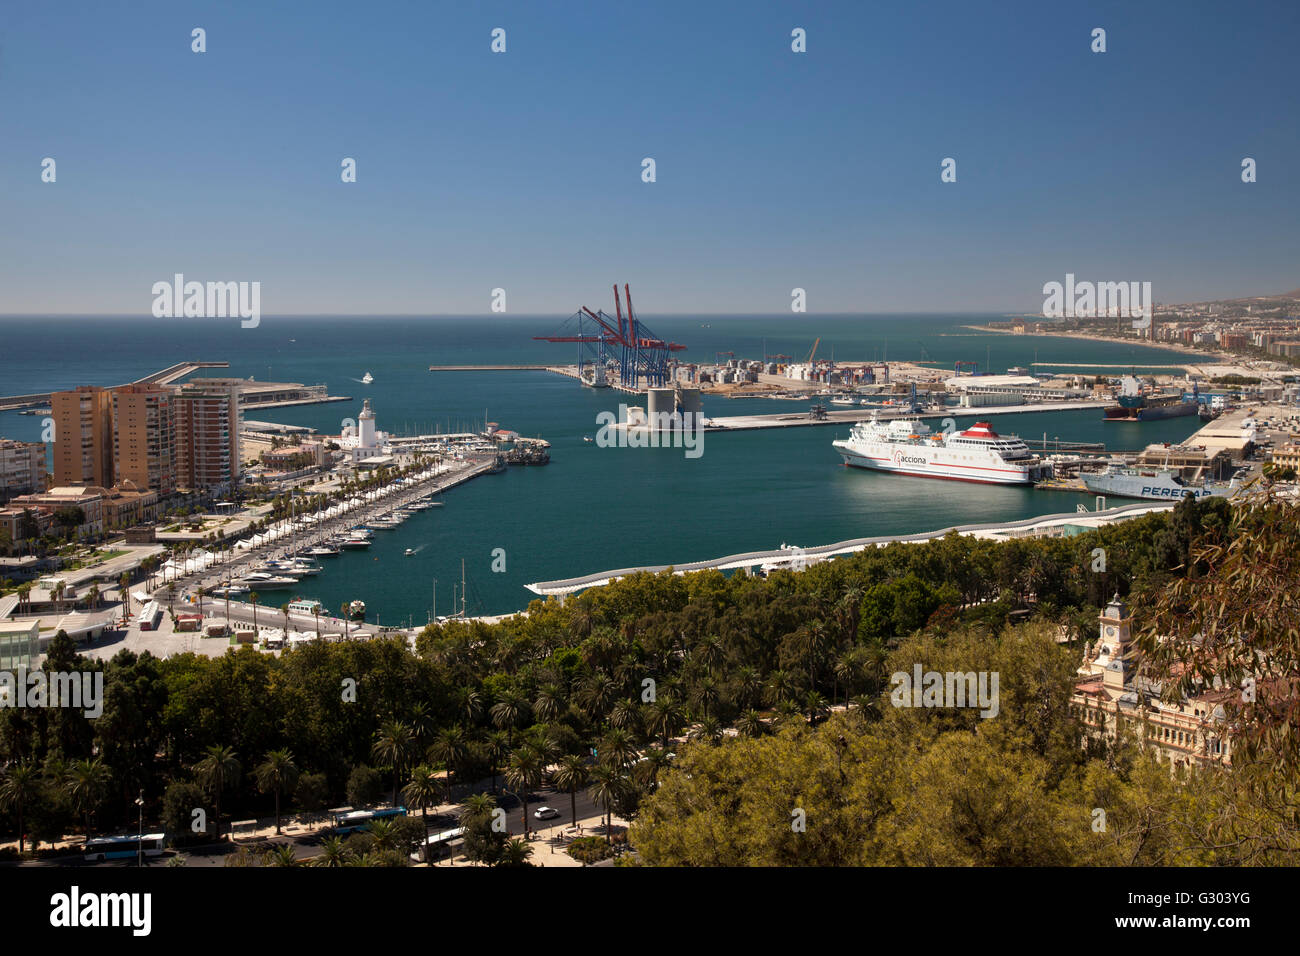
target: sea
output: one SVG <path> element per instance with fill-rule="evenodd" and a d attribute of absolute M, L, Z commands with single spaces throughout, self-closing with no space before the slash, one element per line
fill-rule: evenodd
<path fill-rule="evenodd" d="M 592 390 L 550 371 L 429 371 L 429 365 L 572 364 L 579 346 L 536 339 L 573 329 L 564 316 L 264 316 L 255 328 L 242 328 L 238 319 L 13 316 L 0 319 L 0 395 L 126 383 L 181 361 L 227 361 L 230 368 L 199 371 L 195 377 L 235 375 L 263 381 L 320 384 L 349 401 L 249 411 L 246 418 L 304 426 L 335 435 L 369 397 L 379 429 L 398 435 L 480 430 L 486 421 L 551 442 L 551 463 L 479 477 L 446 493 L 444 507 L 418 513 L 395 530 L 377 531 L 373 547 L 323 561 L 324 573 L 302 581 L 293 596 L 320 600 L 328 608 L 364 599 L 371 622 L 413 625 L 464 607 L 468 614 L 502 614 L 523 608 L 534 596 L 525 585 L 605 570 L 696 561 L 785 545 L 809 547 L 861 536 L 920 532 L 966 523 L 1018 519 L 1094 505 L 1093 495 L 934 481 L 844 468 L 830 444 L 849 430 L 840 425 L 707 434 L 698 458 L 679 448 L 603 448 L 582 439 L 598 432 L 598 415 L 637 399 L 613 390 Z M 802 361 L 817 342 L 817 356 L 843 361 L 925 361 L 950 370 L 960 360 L 997 373 L 1015 365 L 1083 373 L 1166 372 L 1198 358 L 1151 346 L 981 332 L 971 329 L 1003 315 L 870 315 L 643 316 L 654 335 L 685 345 L 683 361 L 711 362 L 727 351 L 745 359 L 786 354 Z M 995 416 L 998 433 L 1096 443 L 1123 450 L 1186 439 L 1201 425 L 1195 416 L 1136 424 L 1103 423 L 1100 409 Z M 800 412 L 807 406 L 791 401 L 704 397 L 705 416 Z M 0 411 L 0 437 L 40 440 L 41 417 Z M 963 427 L 976 417 L 954 416 Z"/>

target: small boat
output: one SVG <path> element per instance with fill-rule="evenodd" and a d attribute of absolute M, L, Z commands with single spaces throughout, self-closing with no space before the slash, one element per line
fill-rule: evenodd
<path fill-rule="evenodd" d="M 215 588 L 208 592 L 209 596 L 218 597 L 235 597 L 245 595 L 249 593 L 250 589 L 246 586 L 238 584 L 229 584 L 231 585 Z"/>
<path fill-rule="evenodd" d="M 405 556 L 413 556 L 417 553 L 413 548 L 408 548 L 404 552 Z"/>
<path fill-rule="evenodd" d="M 348 604 L 348 615 L 351 620 L 364 620 L 366 612 L 366 605 L 364 601 L 358 600 L 354 600 Z"/>
<path fill-rule="evenodd" d="M 314 557 L 333 557 L 337 556 L 341 553 L 339 548 L 331 545 L 326 544 L 316 546 L 308 549 L 304 552 L 307 556 Z"/>
<path fill-rule="evenodd" d="M 371 545 L 371 541 L 367 538 L 353 537 L 344 540 L 340 542 L 339 547 L 346 550 L 354 550 L 367 548 Z"/>
<path fill-rule="evenodd" d="M 590 443 L 594 442 L 594 438 L 591 436 L 583 436 L 583 443 Z"/>
<path fill-rule="evenodd" d="M 368 370 L 360 381 L 364 384 L 371 384 L 374 380 L 372 375 Z"/>
<path fill-rule="evenodd" d="M 237 583 L 238 585 L 260 590 L 289 588 L 297 585 L 298 581 L 294 578 L 261 571 L 252 571 Z"/>

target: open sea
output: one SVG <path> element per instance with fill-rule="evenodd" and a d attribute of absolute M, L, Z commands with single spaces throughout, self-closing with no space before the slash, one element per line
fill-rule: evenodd
<path fill-rule="evenodd" d="M 285 597 L 319 598 L 328 609 L 360 597 L 380 624 L 423 623 L 434 610 L 449 614 L 464 558 L 469 613 L 498 614 L 521 608 L 533 597 L 524 584 L 635 565 L 681 563 L 788 544 L 808 547 L 860 536 L 932 530 L 950 525 L 1070 511 L 1093 496 L 902 477 L 844 468 L 830 444 L 849 430 L 836 425 L 706 435 L 701 458 L 687 459 L 681 449 L 602 449 L 581 440 L 597 431 L 597 414 L 637 400 L 621 392 L 581 388 L 575 380 L 543 371 L 428 372 L 429 364 L 572 364 L 577 346 L 532 340 L 560 330 L 563 317 L 494 315 L 474 317 L 263 317 L 258 328 L 242 329 L 237 319 L 0 317 L 0 395 L 129 382 L 183 360 L 228 361 L 231 368 L 200 371 L 197 376 L 250 376 L 260 381 L 319 383 L 352 401 L 249 411 L 246 417 L 335 432 L 371 398 L 379 429 L 399 434 L 480 429 L 485 420 L 551 442 L 551 464 L 483 476 L 445 494 L 445 507 L 418 513 L 397 529 L 376 532 L 373 547 L 322 561 L 325 571 Z M 998 315 L 785 316 L 643 317 L 656 335 L 687 345 L 681 360 L 711 363 L 719 350 L 747 358 L 783 354 L 803 359 L 819 336 L 818 356 L 842 361 L 930 361 L 946 369 L 963 360 L 997 372 L 1036 361 L 1092 365 L 1164 371 L 1197 358 L 1143 345 L 980 333 L 964 327 L 1003 317 Z M 1113 449 L 1135 449 L 1156 441 L 1181 442 L 1201 426 L 1196 416 L 1139 424 L 1103 424 L 1100 409 L 995 416 L 996 431 L 1066 441 L 1105 441 Z M 806 403 L 704 396 L 706 416 L 804 411 Z M 31 441 L 40 438 L 40 417 L 0 411 L 0 436 Z M 505 550 L 505 571 L 493 572 L 493 552 Z"/>

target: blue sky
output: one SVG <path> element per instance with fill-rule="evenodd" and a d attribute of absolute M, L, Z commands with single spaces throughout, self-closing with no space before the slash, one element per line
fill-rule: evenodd
<path fill-rule="evenodd" d="M 263 313 L 486 313 L 493 287 L 505 288 L 510 313 L 567 313 L 583 302 L 605 305 L 611 282 L 629 282 L 645 314 L 788 311 L 792 287 L 806 288 L 809 312 L 1036 310 L 1051 279 L 1151 280 L 1157 302 L 1271 293 L 1300 287 L 1300 69 L 1293 63 L 1300 4 L 1285 2 L 588 3 L 564 2 L 6 3 L 0 27 L 0 313 L 148 313 L 153 283 L 181 271 L 188 279 L 261 281 Z M 339 182 L 342 157 L 357 159 L 358 183 Z M 791 28 L 806 28 L 808 53 L 790 52 Z M 957 159 L 957 183 L 940 183 L 940 160 Z M 1257 159 L 1258 183 L 1241 183 L 1240 161 Z M 207 29 L 207 53 L 190 52 L 190 30 Z M 1107 53 L 1090 52 L 1090 31 L 1107 29 Z M 506 29 L 507 53 L 489 52 L 493 27 Z M 57 160 L 57 183 L 40 182 L 40 161 Z M 658 182 L 641 182 L 641 159 L 656 159 Z"/>

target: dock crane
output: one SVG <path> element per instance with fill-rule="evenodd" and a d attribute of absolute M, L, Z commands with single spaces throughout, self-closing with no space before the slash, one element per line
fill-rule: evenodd
<path fill-rule="evenodd" d="M 812 365 L 820 340 L 819 336 L 814 342 L 805 364 Z"/>
<path fill-rule="evenodd" d="M 719 351 L 715 353 L 715 360 L 719 365 L 721 362 L 721 357 L 725 355 L 734 359 L 735 355 L 734 351 Z"/>

